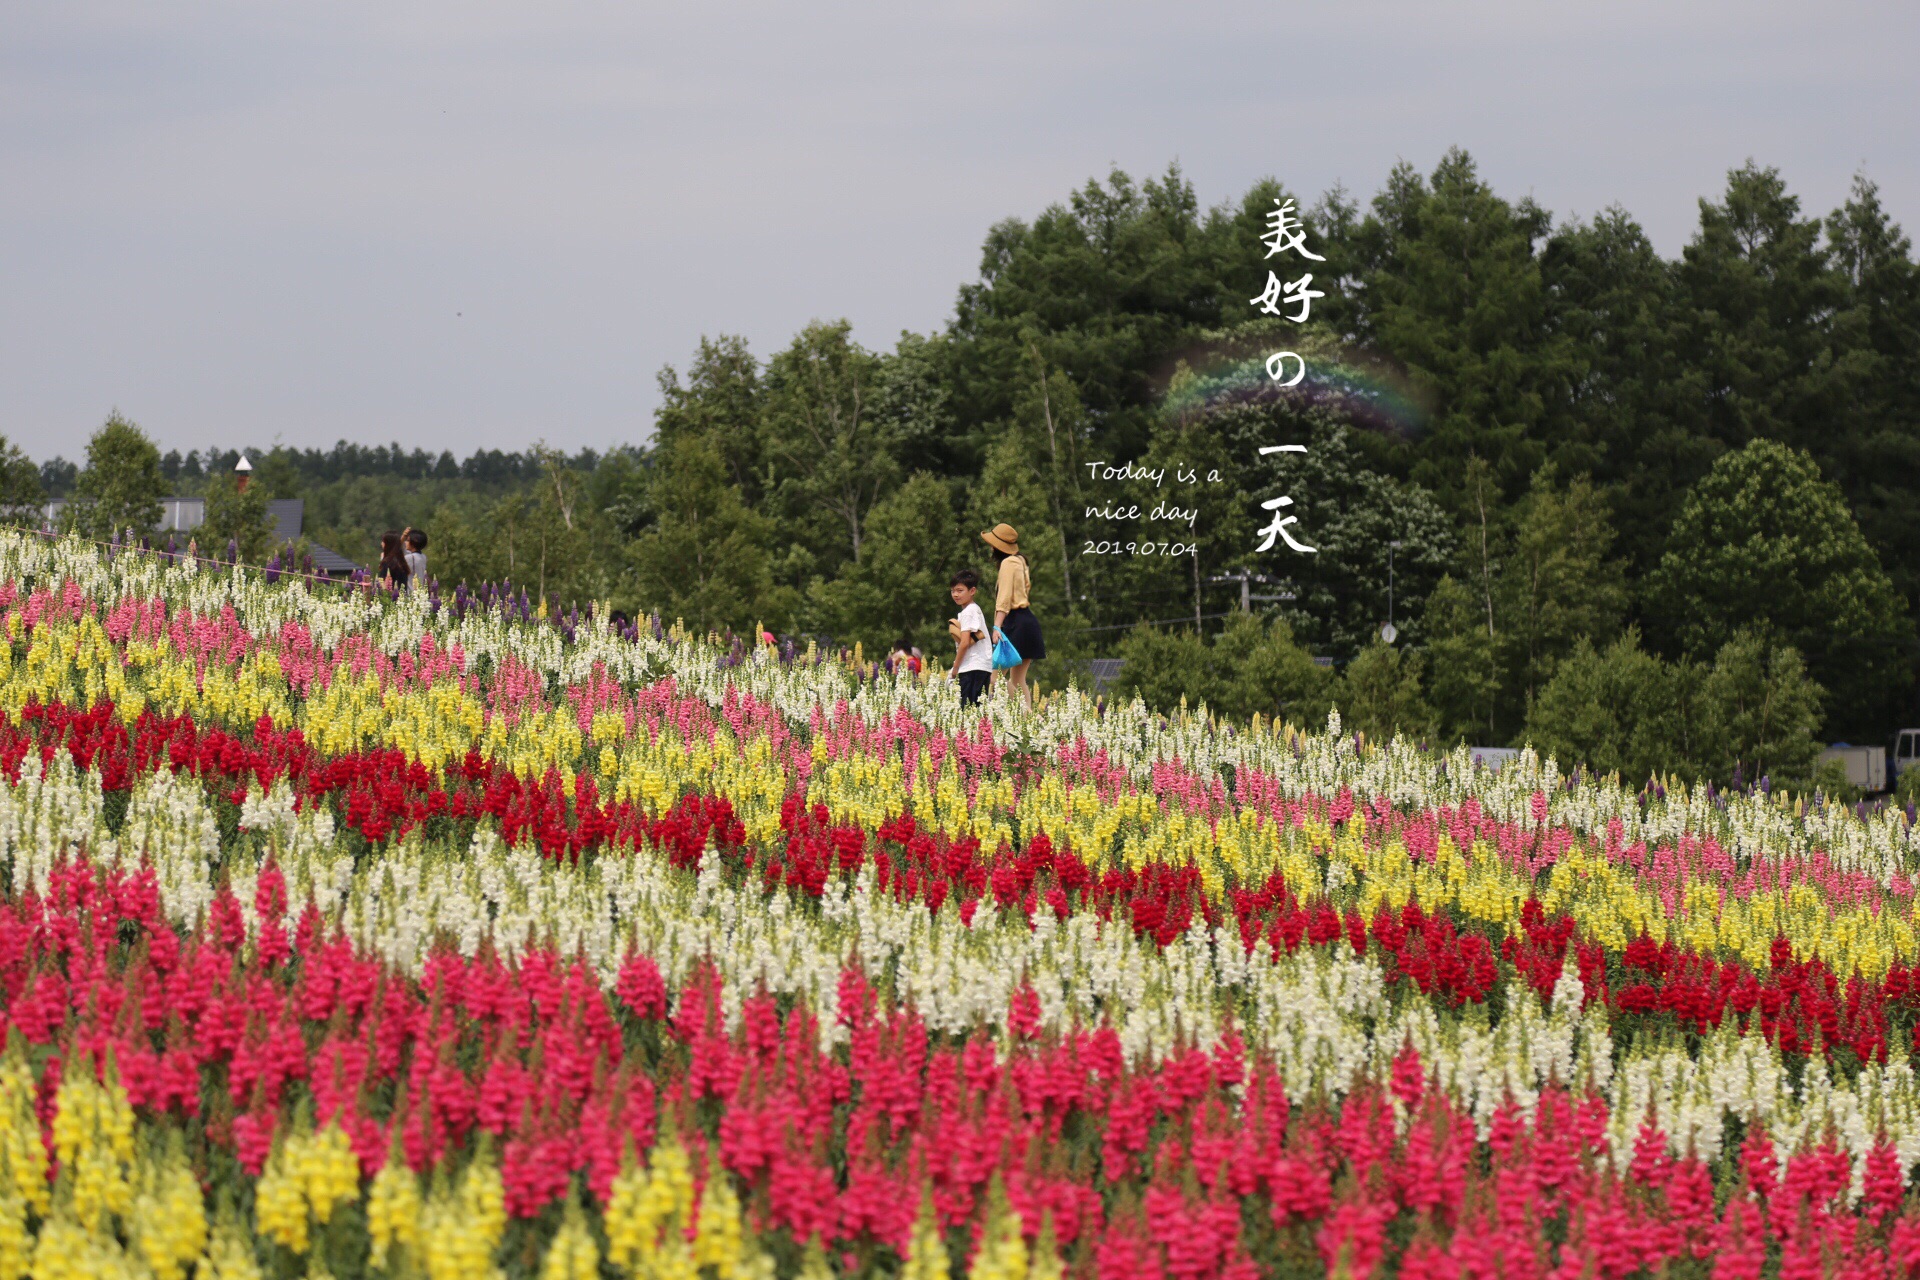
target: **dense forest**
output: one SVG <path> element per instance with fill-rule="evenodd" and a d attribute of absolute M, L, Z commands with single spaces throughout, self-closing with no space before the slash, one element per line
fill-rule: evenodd
<path fill-rule="evenodd" d="M 1700 203 L 1698 228 L 1677 259 L 1663 259 L 1625 209 L 1562 223 L 1531 200 L 1501 197 L 1456 150 L 1426 175 L 1403 163 L 1365 205 L 1341 189 L 1310 199 L 1269 180 L 1209 210 L 1177 168 L 1142 183 L 1117 170 L 1033 218 L 995 224 L 945 330 L 866 350 L 845 320 L 816 322 L 764 357 L 727 334 L 702 338 L 684 366 L 663 369 L 652 437 L 608 453 L 439 454 L 353 446 L 253 452 L 265 490 L 306 498 L 308 537 L 366 561 L 381 529 L 422 525 L 441 582 L 509 579 L 552 601 L 599 600 L 695 625 L 815 635 L 875 653 L 903 635 L 943 656 L 951 569 L 992 569 L 977 532 L 1003 520 L 1019 528 L 1051 654 L 1037 676 L 1058 686 L 1089 657 L 1126 656 L 1122 691 L 1310 721 L 1337 705 L 1360 727 L 1485 744 L 1532 741 L 1638 775 L 1669 769 L 1725 779 L 1809 774 L 1814 740 L 1880 741 L 1915 715 L 1920 587 L 1920 268 L 1867 179 L 1825 218 L 1805 211 L 1776 171 L 1748 163 Z M 1289 197 L 1302 210 L 1318 298 L 1305 325 L 1258 315 L 1268 213 Z M 1264 502 L 1281 494 L 1313 554 L 1257 550 Z M 231 469 L 234 452 L 161 459 L 169 489 L 192 493 Z M 1313 375 L 1291 389 L 1273 383 L 1262 361 L 1281 346 L 1303 354 Z M 86 471 L 55 461 L 40 471 L 47 490 L 78 490 Z M 1397 643 L 1377 639 L 1391 612 Z"/>

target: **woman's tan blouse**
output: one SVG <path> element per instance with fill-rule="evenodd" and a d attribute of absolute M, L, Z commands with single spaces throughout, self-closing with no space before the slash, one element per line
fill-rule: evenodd
<path fill-rule="evenodd" d="M 1023 556 L 1007 556 L 998 566 L 996 588 L 996 612 L 1010 612 L 1015 609 L 1030 607 L 1028 566 Z"/>

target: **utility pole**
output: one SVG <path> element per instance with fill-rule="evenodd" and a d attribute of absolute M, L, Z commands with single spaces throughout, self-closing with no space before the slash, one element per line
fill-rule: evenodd
<path fill-rule="evenodd" d="M 1293 593 L 1253 595 L 1250 589 L 1252 584 L 1282 584 L 1286 580 L 1253 573 L 1243 568 L 1237 571 L 1208 579 L 1209 584 L 1238 583 L 1240 590 L 1240 611 L 1249 614 L 1252 601 L 1289 601 L 1295 598 Z"/>
<path fill-rule="evenodd" d="M 1394 624 L 1394 552 L 1402 546 L 1401 542 L 1397 540 L 1389 541 L 1389 588 L 1388 595 L 1389 615 L 1386 625 L 1382 628 L 1381 638 L 1390 645 L 1397 639 L 1397 629 Z"/>

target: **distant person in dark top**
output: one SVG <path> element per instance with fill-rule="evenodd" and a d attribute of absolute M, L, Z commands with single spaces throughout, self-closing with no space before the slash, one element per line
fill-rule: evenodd
<path fill-rule="evenodd" d="M 395 591 L 405 589 L 410 582 L 411 570 L 406 557 L 401 532 L 389 531 L 382 535 L 380 560 L 376 570 L 376 579 Z"/>
<path fill-rule="evenodd" d="M 404 555 L 410 574 L 409 582 L 410 586 L 424 585 L 427 579 L 427 565 L 425 553 L 428 541 L 426 532 L 410 527 L 403 532 Z"/>

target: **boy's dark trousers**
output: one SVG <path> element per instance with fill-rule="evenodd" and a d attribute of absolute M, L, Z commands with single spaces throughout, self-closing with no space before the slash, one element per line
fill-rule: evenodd
<path fill-rule="evenodd" d="M 990 683 L 991 673 L 984 671 L 964 671 L 957 675 L 963 705 L 971 705 L 979 702 L 985 695 Z"/>

